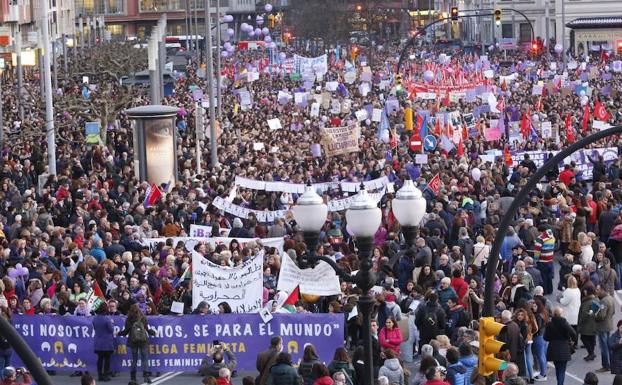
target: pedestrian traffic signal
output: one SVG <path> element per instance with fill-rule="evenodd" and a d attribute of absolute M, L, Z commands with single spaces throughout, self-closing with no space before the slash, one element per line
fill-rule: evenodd
<path fill-rule="evenodd" d="M 401 74 L 397 74 L 395 77 L 396 86 L 396 90 L 399 91 L 401 91 L 402 87 L 402 79 Z"/>
<path fill-rule="evenodd" d="M 500 25 L 501 24 L 502 16 L 502 10 L 500 9 L 495 9 L 494 12 L 494 17 L 496 25 Z"/>
<path fill-rule="evenodd" d="M 479 374 L 483 376 L 488 376 L 499 370 L 505 370 L 508 366 L 506 361 L 495 358 L 495 355 L 504 349 L 505 343 L 496 340 L 496 336 L 504 330 L 505 326 L 501 323 L 495 322 L 493 317 L 481 317 L 479 325 Z"/>
<path fill-rule="evenodd" d="M 453 21 L 457 21 L 458 20 L 459 12 L 458 7 L 452 7 L 451 10 L 451 17 Z"/>

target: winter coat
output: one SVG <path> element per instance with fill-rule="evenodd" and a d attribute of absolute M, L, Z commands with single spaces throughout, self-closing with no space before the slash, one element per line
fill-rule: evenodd
<path fill-rule="evenodd" d="M 380 330 L 379 337 L 380 346 L 384 349 L 391 349 L 399 354 L 400 352 L 400 346 L 402 342 L 402 338 L 401 331 L 398 325 L 394 325 L 393 329 L 387 329 L 387 327 L 384 327 Z"/>
<path fill-rule="evenodd" d="M 351 363 L 342 361 L 336 361 L 334 360 L 329 363 L 328 368 L 329 372 L 331 376 L 335 373 L 339 371 L 344 371 L 350 379 L 354 378 L 354 369 Z"/>
<path fill-rule="evenodd" d="M 451 286 L 447 288 L 439 290 L 437 292 L 439 300 L 439 304 L 442 306 L 443 310 L 447 311 L 448 310 L 448 306 L 447 301 L 451 298 L 457 298 L 458 296 L 455 290 Z"/>
<path fill-rule="evenodd" d="M 302 377 L 303 381 L 303 385 L 313 385 L 315 380 L 315 379 L 312 373 L 312 367 L 317 363 L 321 363 L 317 357 L 316 358 L 308 361 L 301 361 L 298 368 L 298 374 Z"/>
<path fill-rule="evenodd" d="M 95 335 L 93 341 L 94 351 L 114 351 L 113 321 L 109 316 L 103 315 L 97 315 L 93 317 L 92 323 Z"/>
<path fill-rule="evenodd" d="M 549 342 L 546 355 L 547 361 L 570 361 L 572 357 L 570 347 L 571 340 L 576 341 L 578 336 L 570 325 L 566 318 L 558 317 L 552 317 L 546 326 L 543 338 Z"/>
<path fill-rule="evenodd" d="M 268 385 L 302 385 L 302 381 L 295 368 L 294 368 L 289 364 L 282 363 L 274 365 L 270 368 L 268 377 L 267 382 Z"/>
<path fill-rule="evenodd" d="M 459 362 L 454 364 L 450 364 L 447 368 L 447 373 L 446 380 L 452 385 L 463 385 L 465 381 L 466 372 L 466 368 Z"/>
<path fill-rule="evenodd" d="M 615 305 L 613 297 L 609 295 L 607 295 L 600 299 L 600 308 L 599 312 L 595 315 L 596 325 L 596 332 L 606 332 L 610 333 L 614 330 L 613 319 L 615 312 Z"/>
<path fill-rule="evenodd" d="M 505 328 L 499 335 L 498 340 L 506 343 L 507 349 L 510 355 L 512 362 L 517 362 L 518 354 L 523 352 L 524 346 L 523 341 L 518 324 L 513 321 L 511 321 L 505 324 Z"/>
<path fill-rule="evenodd" d="M 577 325 L 578 323 L 579 311 L 581 303 L 581 296 L 580 289 L 576 288 L 567 288 L 562 294 L 562 296 L 559 301 L 562 307 L 563 311 L 564 317 L 570 325 Z"/>
<path fill-rule="evenodd" d="M 442 334 L 446 326 L 445 312 L 443 310 L 438 304 L 428 302 L 424 305 L 420 306 L 416 313 L 415 323 L 420 333 L 420 338 L 422 343 L 429 343 L 430 340 L 436 338 L 437 335 Z M 432 326 L 430 321 L 435 319 L 436 320 Z M 433 314 L 433 317 L 429 316 Z"/>
<path fill-rule="evenodd" d="M 608 344 L 610 351 L 610 365 L 612 374 L 622 374 L 622 335 L 617 330 L 609 337 Z"/>
<path fill-rule="evenodd" d="M 209 355 L 202 360 L 199 372 L 202 377 L 206 377 L 210 376 L 218 379 L 219 375 L 220 369 L 224 368 L 228 368 L 232 373 L 237 365 L 237 359 L 230 350 L 225 350 L 224 353 L 226 356 L 226 362 L 224 359 L 218 363 L 214 361 L 213 356 Z"/>
<path fill-rule="evenodd" d="M 478 363 L 478 358 L 474 355 L 469 355 L 471 356 L 461 357 L 459 361 L 465 368 L 466 369 L 464 385 L 471 385 L 471 376 L 474 370 Z"/>
<path fill-rule="evenodd" d="M 255 384 L 262 385 L 266 385 L 267 381 L 270 371 L 271 367 L 275 364 L 277 356 L 279 352 L 274 348 L 270 348 L 258 354 L 256 361 L 256 369 L 258 373 L 258 379 Z"/>
<path fill-rule="evenodd" d="M 595 313 L 598 309 L 598 299 L 593 295 L 585 296 L 581 302 L 579 313 L 577 332 L 582 335 L 596 335 L 596 326 Z"/>
<path fill-rule="evenodd" d="M 388 378 L 390 384 L 395 384 L 404 385 L 404 373 L 403 369 L 400 364 L 398 358 L 393 358 L 385 360 L 384 365 L 380 368 L 379 372 L 379 376 L 384 376 Z"/>
<path fill-rule="evenodd" d="M 319 378 L 312 383 L 312 385 L 333 385 L 334 383 L 334 382 L 330 376 L 325 376 Z"/>

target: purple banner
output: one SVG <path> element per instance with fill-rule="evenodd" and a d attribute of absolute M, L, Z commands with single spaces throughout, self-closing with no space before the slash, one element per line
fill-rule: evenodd
<path fill-rule="evenodd" d="M 196 315 L 148 317 L 150 328 L 157 332 L 155 337 L 149 339 L 149 365 L 159 371 L 196 371 L 207 352 L 208 347 L 215 339 L 229 347 L 238 360 L 237 370 L 255 370 L 256 355 L 269 347 L 271 336 L 282 336 L 284 343 L 284 351 L 291 352 L 294 363 L 301 358 L 306 344 L 313 344 L 316 348 L 321 361 L 330 362 L 336 348 L 343 346 L 344 336 L 344 318 L 342 314 L 273 314 L 274 318 L 265 324 L 258 314 L 226 314 L 201 316 Z M 97 359 L 93 347 L 92 317 L 64 316 L 31 316 L 15 315 L 12 319 L 14 326 L 41 360 L 45 369 L 64 371 L 87 370 L 95 372 Z M 129 371 L 131 363 L 131 352 L 125 337 L 115 337 L 115 351 L 111 361 L 113 371 Z M 124 326 L 125 317 L 112 316 L 116 335 Z M 20 362 L 14 366 L 22 366 Z"/>

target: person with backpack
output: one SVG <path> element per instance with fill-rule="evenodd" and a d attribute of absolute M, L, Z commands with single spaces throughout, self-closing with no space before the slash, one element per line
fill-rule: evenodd
<path fill-rule="evenodd" d="M 155 331 L 149 329 L 147 318 L 142 313 L 138 304 L 135 303 L 130 306 L 123 330 L 118 333 L 119 336 L 128 336 L 127 342 L 132 354 L 131 369 L 130 375 L 131 375 L 130 385 L 136 385 L 136 378 L 137 362 L 140 354 L 141 366 L 143 370 L 143 378 L 146 383 L 151 383 L 149 365 L 148 337 L 156 335 Z"/>
<path fill-rule="evenodd" d="M 426 296 L 426 302 L 424 305 L 420 306 L 416 313 L 415 323 L 420 333 L 419 346 L 419 351 L 421 351 L 422 346 L 429 343 L 430 341 L 443 332 L 446 326 L 445 313 L 438 302 L 438 295 L 434 292 L 429 292 Z"/>
<path fill-rule="evenodd" d="M 600 303 L 595 295 L 594 285 L 588 284 L 583 289 L 583 296 L 579 310 L 578 325 L 577 331 L 588 353 L 588 355 L 583 359 L 586 361 L 593 361 L 596 357 L 594 353 L 596 342 L 596 320 L 595 316 L 600 307 Z"/>

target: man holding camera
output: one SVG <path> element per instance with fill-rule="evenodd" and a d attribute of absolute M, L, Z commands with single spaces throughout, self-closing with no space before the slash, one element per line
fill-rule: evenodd
<path fill-rule="evenodd" d="M 22 368 L 15 369 L 14 367 L 7 367 L 3 369 L 2 376 L 3 380 L 0 384 L 3 385 L 29 385 L 32 383 L 32 379 L 29 373 L 26 369 Z M 21 376 L 21 381 L 17 380 L 18 376 Z"/>
<path fill-rule="evenodd" d="M 237 360 L 228 346 L 216 342 L 208 348 L 208 356 L 203 359 L 199 371 L 202 377 L 210 376 L 215 378 L 219 378 L 219 373 L 222 368 L 226 368 L 233 374 L 237 364 Z"/>

